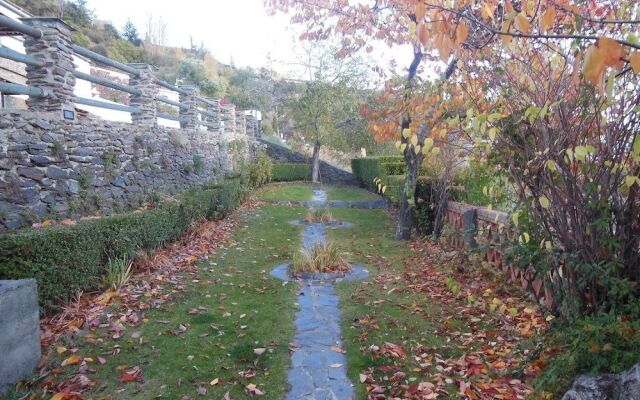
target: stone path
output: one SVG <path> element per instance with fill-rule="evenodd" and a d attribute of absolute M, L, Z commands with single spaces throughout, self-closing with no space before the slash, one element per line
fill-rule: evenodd
<path fill-rule="evenodd" d="M 353 385 L 347 376 L 346 359 L 342 351 L 340 323 L 339 299 L 333 287 L 334 282 L 341 280 L 358 280 L 368 277 L 368 272 L 363 266 L 353 265 L 351 273 L 345 276 L 334 274 L 315 275 L 313 279 L 302 280 L 298 298 L 299 309 L 295 319 L 296 333 L 294 339 L 296 347 L 292 356 L 292 366 L 288 374 L 288 380 L 292 388 L 285 399 L 289 400 L 348 400 L 354 397 Z M 326 225 L 319 223 L 305 224 L 303 235 L 303 246 L 308 249 L 325 240 Z M 283 264 L 272 271 L 271 275 L 287 281 L 291 279 L 287 273 L 289 264 Z M 326 191 L 317 189 L 314 193 L 314 201 L 326 204 Z"/>

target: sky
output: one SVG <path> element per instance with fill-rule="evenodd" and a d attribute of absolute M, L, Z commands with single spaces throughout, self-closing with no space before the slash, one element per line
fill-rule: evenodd
<path fill-rule="evenodd" d="M 276 15 L 268 15 L 263 0 L 88 0 L 86 5 L 95 12 L 97 19 L 111 21 L 120 31 L 128 19 L 134 22 L 142 39 L 147 29 L 149 17 L 167 22 L 167 46 L 189 47 L 192 38 L 195 45 L 203 44 L 217 60 L 227 64 L 232 61 L 237 67 L 267 67 L 289 78 L 304 78 L 305 74 L 298 64 L 300 53 L 295 43 L 303 27 L 290 24 L 289 17 L 280 13 Z M 380 48 L 381 55 L 376 55 L 376 59 L 391 59 L 393 50 Z M 407 53 L 405 57 L 409 63 L 412 54 Z"/>

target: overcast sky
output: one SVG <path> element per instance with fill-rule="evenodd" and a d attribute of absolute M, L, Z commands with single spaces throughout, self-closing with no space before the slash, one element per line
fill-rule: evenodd
<path fill-rule="evenodd" d="M 111 21 L 120 31 L 129 18 L 136 26 L 142 39 L 147 29 L 147 21 L 151 15 L 156 21 L 161 19 L 167 23 L 167 45 L 181 47 L 189 47 L 191 36 L 196 46 L 203 43 L 218 60 L 228 64 L 232 59 L 236 66 L 268 67 L 286 76 L 298 78 L 303 77 L 302 70 L 294 65 L 298 60 L 296 56 L 296 40 L 302 28 L 289 23 L 289 17 L 281 14 L 273 16 L 267 14 L 262 0 L 87 0 L 88 7 L 94 10 L 98 19 Z M 404 58 L 409 64 L 412 54 L 408 51 L 392 50 L 380 47 L 376 49 L 375 60 L 390 59 L 392 51 L 399 53 L 398 61 L 401 65 Z"/>

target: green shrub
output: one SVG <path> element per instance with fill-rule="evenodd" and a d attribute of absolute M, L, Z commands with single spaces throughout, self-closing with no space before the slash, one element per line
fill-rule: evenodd
<path fill-rule="evenodd" d="M 273 164 L 272 171 L 272 181 L 276 182 L 287 181 L 295 181 L 308 180 L 310 176 L 310 169 L 308 164 L 298 163 L 279 163 Z"/>
<path fill-rule="evenodd" d="M 536 389 L 541 392 L 545 391 L 560 396 L 566 390 L 572 379 L 581 374 L 588 374 L 619 373 L 631 367 L 640 361 L 640 305 L 636 303 L 630 313 L 616 316 L 612 313 L 603 313 L 580 319 L 572 323 L 557 324 L 545 339 L 545 348 L 563 349 L 561 353 L 547 356 L 549 363 L 535 382 Z"/>
<path fill-rule="evenodd" d="M 404 175 L 392 175 L 388 176 L 384 176 L 382 179 L 382 185 L 387 187 L 385 191 L 384 196 L 388 197 L 392 203 L 397 204 L 400 198 L 402 191 L 402 187 L 404 183 L 405 177 Z"/>
<path fill-rule="evenodd" d="M 401 155 L 393 155 L 391 156 L 380 156 L 376 157 L 379 161 L 381 163 L 403 163 L 404 165 L 404 157 Z"/>
<path fill-rule="evenodd" d="M 381 171 L 383 175 L 403 175 L 405 172 L 405 162 L 380 162 Z"/>
<path fill-rule="evenodd" d="M 271 160 L 265 151 L 260 151 L 257 155 L 254 163 L 249 166 L 249 184 L 254 188 L 262 185 L 269 182 L 272 178 L 272 174 L 273 164 Z"/>
<path fill-rule="evenodd" d="M 220 217 L 238 205 L 245 193 L 245 185 L 240 178 L 226 180 L 221 184 L 190 190 L 175 199 L 166 201 L 154 208 L 122 215 L 111 216 L 93 220 L 82 221 L 73 226 L 55 226 L 44 229 L 30 229 L 14 234 L 0 237 L 0 279 L 12 279 L 35 278 L 38 283 L 40 304 L 45 314 L 54 311 L 58 306 L 67 302 L 79 291 L 89 291 L 99 289 L 107 272 L 109 259 L 132 258 L 139 249 L 154 249 L 177 239 L 197 220 Z"/>
<path fill-rule="evenodd" d="M 380 159 L 377 157 L 365 157 L 363 158 L 351 159 L 353 177 L 357 179 L 361 186 L 362 186 L 373 192 L 377 192 L 377 187 L 373 180 L 377 177 L 382 178 L 382 173 L 380 165 Z"/>

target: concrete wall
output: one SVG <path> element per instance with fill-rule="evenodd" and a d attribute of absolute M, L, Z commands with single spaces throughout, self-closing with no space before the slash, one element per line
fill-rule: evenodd
<path fill-rule="evenodd" d="M 40 359 L 41 351 L 39 337 L 39 313 L 36 281 L 32 279 L 13 281 L 0 281 L 0 395 L 5 390 L 7 386 L 16 382 L 33 371 Z"/>

